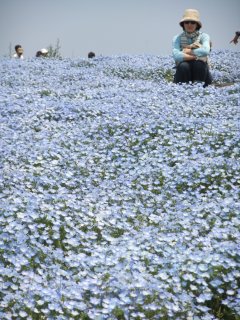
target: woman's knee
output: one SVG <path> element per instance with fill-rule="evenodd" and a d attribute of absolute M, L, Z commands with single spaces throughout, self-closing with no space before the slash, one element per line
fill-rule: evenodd
<path fill-rule="evenodd" d="M 181 82 L 183 83 L 191 81 L 191 70 L 190 66 L 188 62 L 182 62 L 177 66 L 176 73 L 174 78 L 174 82 L 177 83 Z"/>
<path fill-rule="evenodd" d="M 199 60 L 195 61 L 193 63 L 193 72 L 206 72 L 208 67 L 207 63 L 203 61 Z"/>
<path fill-rule="evenodd" d="M 190 72 L 190 64 L 187 62 L 184 61 L 180 63 L 177 68 L 178 71 L 183 73 L 188 72 Z"/>
<path fill-rule="evenodd" d="M 205 82 L 206 77 L 207 79 L 208 68 L 207 64 L 205 62 L 201 61 L 194 61 L 193 68 L 192 72 L 193 82 L 198 81 Z"/>

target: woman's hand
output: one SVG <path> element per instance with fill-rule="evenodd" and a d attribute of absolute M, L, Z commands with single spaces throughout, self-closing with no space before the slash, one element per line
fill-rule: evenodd
<path fill-rule="evenodd" d="M 183 53 L 190 55 L 194 55 L 191 48 L 187 48 L 187 47 L 183 49 Z"/>
<path fill-rule="evenodd" d="M 184 60 L 186 61 L 190 61 L 197 60 L 197 57 L 196 56 L 192 54 L 184 53 Z"/>

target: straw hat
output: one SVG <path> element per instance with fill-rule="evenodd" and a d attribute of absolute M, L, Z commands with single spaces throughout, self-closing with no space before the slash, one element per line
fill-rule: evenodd
<path fill-rule="evenodd" d="M 193 9 L 186 9 L 183 15 L 183 17 L 181 21 L 179 22 L 180 26 L 184 27 L 183 26 L 184 21 L 194 21 L 198 24 L 201 29 L 202 25 L 202 24 L 200 20 L 199 12 L 197 10 Z"/>

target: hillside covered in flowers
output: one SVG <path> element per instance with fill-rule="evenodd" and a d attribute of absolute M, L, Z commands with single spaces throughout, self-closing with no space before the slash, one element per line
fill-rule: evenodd
<path fill-rule="evenodd" d="M 0 314 L 0 320 L 25 319 L 140 320 L 145 319 L 168 320 L 240 320 L 240 211 L 239 186 L 240 52 L 213 51 L 211 55 L 211 70 L 215 83 L 204 89 L 200 84 L 178 85 L 172 83 L 174 65 L 172 57 L 151 56 L 147 55 L 135 56 L 98 57 L 94 59 L 32 59 L 20 61 L 2 58 L 0 73 Z"/>

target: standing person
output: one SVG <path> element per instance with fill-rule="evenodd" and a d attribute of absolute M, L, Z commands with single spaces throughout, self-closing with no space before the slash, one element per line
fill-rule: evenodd
<path fill-rule="evenodd" d="M 234 38 L 230 41 L 230 43 L 234 43 L 236 45 L 238 43 L 238 39 L 240 36 L 240 31 L 236 31 L 235 34 Z"/>
<path fill-rule="evenodd" d="M 209 69 L 208 60 L 208 56 L 210 52 L 211 48 L 210 46 L 211 42 L 208 34 L 200 32 L 202 25 L 199 16 L 199 12 L 194 9 L 186 9 L 184 13 L 183 17 L 179 23 L 183 30 L 181 34 L 176 35 L 173 39 L 173 57 L 176 63 L 176 72 L 174 78 L 175 83 L 204 82 L 204 87 L 212 83 L 212 78 Z"/>
<path fill-rule="evenodd" d="M 13 58 L 22 59 L 24 59 L 23 54 L 23 50 L 22 46 L 18 44 L 18 45 L 15 46 L 15 55 L 14 53 Z"/>

